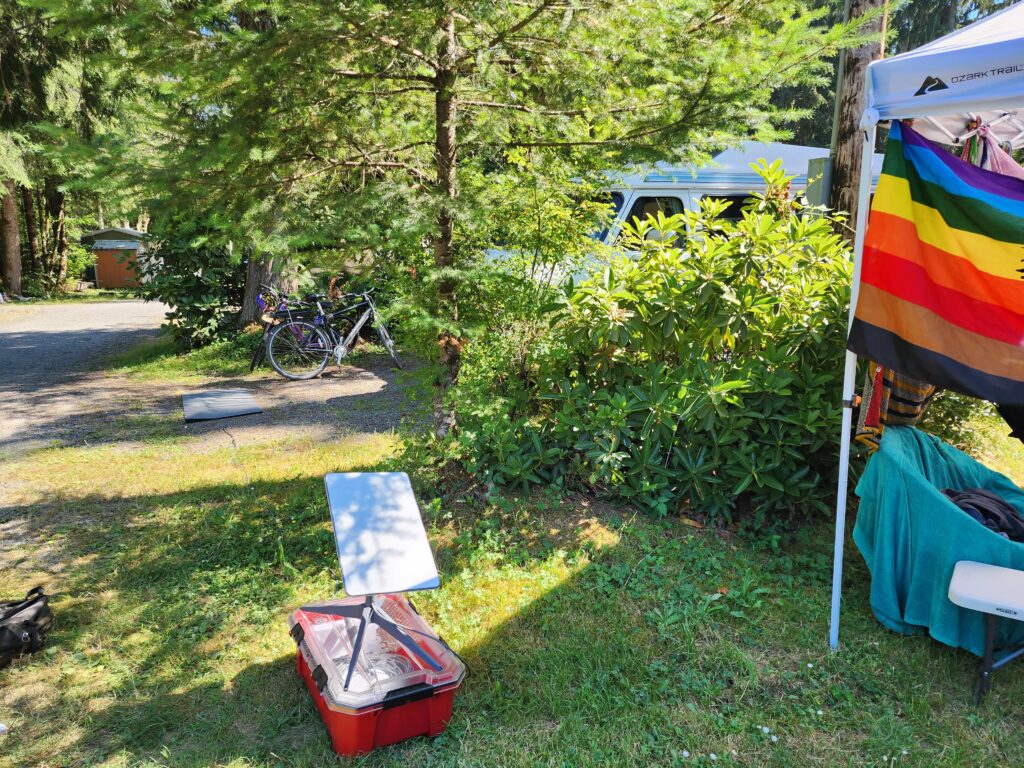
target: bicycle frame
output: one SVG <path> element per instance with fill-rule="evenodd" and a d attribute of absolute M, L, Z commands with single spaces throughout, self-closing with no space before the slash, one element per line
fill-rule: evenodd
<path fill-rule="evenodd" d="M 329 313 L 323 312 L 318 301 L 318 306 L 321 310 L 316 322 L 327 331 L 334 345 L 332 355 L 337 364 L 350 353 L 361 331 L 367 322 L 372 318 L 376 321 L 376 309 L 368 293 L 359 294 L 360 301 L 337 312 Z M 363 306 L 367 307 L 354 323 L 346 336 L 342 338 L 335 329 L 332 322 L 337 318 L 349 315 Z"/>

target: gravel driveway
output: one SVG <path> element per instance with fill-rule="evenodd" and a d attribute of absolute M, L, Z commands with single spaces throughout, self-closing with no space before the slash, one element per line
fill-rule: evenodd
<path fill-rule="evenodd" d="M 166 309 L 162 304 L 137 301 L 118 301 L 100 303 L 0 304 L 0 415 L 0 450 L 50 443 L 57 437 L 61 419 L 71 419 L 89 410 L 97 395 L 98 385 L 105 377 L 95 371 L 106 357 L 157 333 Z"/>
<path fill-rule="evenodd" d="M 0 305 L 0 458 L 44 446 L 143 441 L 150 438 L 196 437 L 189 447 L 196 450 L 297 438 L 327 441 L 343 434 L 390 431 L 398 425 L 406 409 L 403 390 L 409 380 L 393 371 L 385 358 L 359 358 L 359 365 L 332 367 L 319 379 L 289 383 L 267 369 L 237 378 L 199 378 L 187 381 L 155 381 L 115 375 L 101 369 L 105 358 L 156 334 L 166 312 L 164 305 L 127 301 L 83 304 Z M 194 424 L 183 424 L 181 394 L 215 388 L 244 388 L 250 390 L 263 410 L 262 414 Z"/>

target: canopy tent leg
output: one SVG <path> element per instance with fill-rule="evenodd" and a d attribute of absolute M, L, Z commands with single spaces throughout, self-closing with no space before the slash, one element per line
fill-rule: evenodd
<path fill-rule="evenodd" d="M 846 523 L 846 510 L 848 494 L 849 460 L 852 423 L 852 402 L 856 371 L 857 358 L 854 353 L 846 351 L 843 389 L 843 404 L 836 511 L 836 518 L 829 644 L 834 651 L 838 646 L 840 603 Z"/>
<path fill-rule="evenodd" d="M 848 350 L 846 354 L 842 399 L 843 406 L 836 508 L 836 521 L 829 640 L 830 649 L 838 649 L 841 590 L 846 523 L 853 399 L 856 373 L 857 356 Z M 854 262 L 848 319 L 848 334 L 854 316 L 860 284 L 861 267 L 871 188 L 873 154 L 876 132 L 876 125 L 864 126 L 864 142 L 862 151 L 854 248 Z"/>

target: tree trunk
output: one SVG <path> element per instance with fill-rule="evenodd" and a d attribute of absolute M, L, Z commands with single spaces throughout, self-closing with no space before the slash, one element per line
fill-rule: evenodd
<path fill-rule="evenodd" d="M 454 263 L 453 247 L 454 203 L 457 194 L 456 175 L 457 155 L 456 122 L 457 103 L 455 89 L 457 78 L 454 14 L 448 9 L 439 21 L 441 35 L 438 50 L 439 66 L 435 76 L 435 150 L 437 166 L 436 188 L 441 201 L 437 216 L 437 230 L 434 240 L 434 265 L 439 270 L 450 269 Z M 440 369 L 435 397 L 435 435 L 442 440 L 455 428 L 456 418 L 454 404 L 449 401 L 448 392 L 457 380 L 461 362 L 462 340 L 450 331 L 443 331 L 438 338 Z M 457 323 L 458 315 L 456 288 L 453 279 L 443 279 L 438 286 L 438 312 Z"/>
<path fill-rule="evenodd" d="M 22 294 L 20 239 L 16 187 L 13 181 L 9 180 L 0 185 L 0 241 L 2 245 L 2 260 L 0 276 L 7 293 L 17 296 Z"/>
<path fill-rule="evenodd" d="M 25 223 L 25 228 L 28 250 L 28 256 L 27 271 L 31 274 L 35 274 L 39 267 L 39 239 L 36 221 L 34 196 L 29 188 L 20 186 L 22 207 L 22 213 Z"/>
<path fill-rule="evenodd" d="M 865 72 L 868 64 L 882 55 L 881 33 L 883 21 L 880 15 L 864 29 L 865 33 L 874 33 L 873 42 L 845 51 L 845 63 L 843 71 L 843 80 L 838 94 L 839 104 L 837 119 L 837 139 L 832 162 L 831 208 L 849 213 L 851 225 L 856 221 L 857 209 L 857 200 L 863 144 L 863 133 L 858 126 L 865 107 Z M 883 5 L 886 0 L 852 0 L 850 11 L 851 19 L 855 19 Z"/>
<path fill-rule="evenodd" d="M 261 313 L 257 300 L 262 284 L 273 285 L 276 277 L 273 257 L 262 257 L 251 255 L 248 261 L 242 307 L 238 322 L 239 330 L 260 322 Z"/>
<path fill-rule="evenodd" d="M 65 194 L 59 187 L 56 179 L 50 177 L 45 180 L 44 189 L 46 200 L 46 211 L 50 224 L 50 251 L 47 259 L 48 265 L 46 280 L 51 291 L 59 291 L 62 287 L 67 274 L 68 245 L 65 216 Z"/>
<path fill-rule="evenodd" d="M 48 271 L 47 262 L 47 255 L 50 251 L 49 244 L 49 225 L 44 202 L 45 196 L 43 191 L 36 191 L 33 196 L 35 202 L 37 226 L 39 235 L 40 257 L 40 268 L 44 274 Z"/>
<path fill-rule="evenodd" d="M 59 292 L 64 290 L 68 272 L 68 251 L 66 235 L 66 230 L 62 225 L 62 247 L 58 253 L 58 265 L 56 286 L 56 290 Z"/>

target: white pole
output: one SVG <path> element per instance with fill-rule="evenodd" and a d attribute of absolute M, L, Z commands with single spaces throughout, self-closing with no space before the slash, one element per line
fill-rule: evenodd
<path fill-rule="evenodd" d="M 843 406 L 836 508 L 836 520 L 829 642 L 830 649 L 838 649 L 840 608 L 847 505 L 852 414 L 857 358 L 853 352 L 846 351 L 842 401 Z M 873 152 L 876 132 L 875 122 L 865 126 L 861 121 L 864 132 L 854 246 L 854 263 L 848 319 L 848 334 L 853 318 L 859 292 L 862 259 L 871 188 Z"/>

